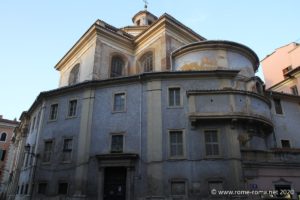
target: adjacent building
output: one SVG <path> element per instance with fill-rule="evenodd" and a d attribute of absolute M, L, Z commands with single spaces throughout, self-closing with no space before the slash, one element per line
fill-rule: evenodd
<path fill-rule="evenodd" d="M 59 88 L 41 93 L 28 111 L 21 116 L 21 123 L 16 132 L 20 149 L 18 163 L 19 170 L 12 183 L 10 198 L 15 199 L 84 199 L 113 200 L 188 199 L 192 200 L 207 199 L 223 196 L 213 193 L 224 190 L 271 190 L 290 189 L 294 191 L 291 195 L 295 198 L 300 190 L 300 169 L 299 144 L 297 132 L 300 128 L 299 123 L 292 123 L 300 120 L 299 97 L 264 90 L 264 83 L 255 74 L 259 66 L 259 60 L 256 54 L 246 46 L 235 42 L 218 40 L 207 40 L 166 13 L 158 17 L 144 9 L 133 16 L 133 25 L 122 28 L 116 28 L 98 19 L 56 65 L 55 69 L 60 72 Z M 225 197 L 230 198 L 251 198 L 272 197 L 266 194 L 248 195 L 237 193 Z"/>
<path fill-rule="evenodd" d="M 264 58 L 261 62 L 265 79 L 266 88 L 274 91 L 286 93 L 295 95 L 299 95 L 300 83 L 300 47 L 299 43 L 293 42 L 278 48 L 272 53 Z"/>
<path fill-rule="evenodd" d="M 0 188 L 0 192 L 2 196 L 6 193 L 7 185 L 10 179 L 11 172 L 7 169 L 12 165 L 12 161 L 13 160 L 9 159 L 9 153 L 11 142 L 11 140 L 13 136 L 15 127 L 17 127 L 19 123 L 15 120 L 4 119 L 2 115 L 0 115 L 0 184 L 1 182 Z"/>

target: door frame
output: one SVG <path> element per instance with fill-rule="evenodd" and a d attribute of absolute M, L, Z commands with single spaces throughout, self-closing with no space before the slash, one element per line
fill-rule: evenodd
<path fill-rule="evenodd" d="M 103 200 L 104 192 L 104 184 L 105 168 L 108 167 L 125 167 L 126 169 L 126 200 L 130 200 L 134 199 L 134 177 L 136 162 L 138 158 L 138 154 L 127 154 L 123 153 L 117 154 L 111 153 L 113 154 L 104 154 L 98 155 L 96 156 L 98 161 L 98 192 L 98 200 Z"/>

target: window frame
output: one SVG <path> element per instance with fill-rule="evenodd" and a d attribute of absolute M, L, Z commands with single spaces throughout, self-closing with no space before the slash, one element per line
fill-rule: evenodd
<path fill-rule="evenodd" d="M 67 117 L 65 117 L 69 119 L 70 118 L 76 118 L 78 113 L 78 99 L 76 98 L 71 98 L 70 100 L 69 98 L 68 104 Z M 71 102 L 73 101 L 76 101 L 75 114 L 74 115 L 70 115 Z"/>
<path fill-rule="evenodd" d="M 36 116 L 34 116 L 31 124 L 31 131 L 29 132 L 33 132 L 36 128 Z"/>
<path fill-rule="evenodd" d="M 292 85 L 294 86 L 290 87 L 291 92 L 293 95 L 297 95 L 298 96 L 299 95 L 299 91 L 298 90 L 297 85 Z"/>
<path fill-rule="evenodd" d="M 5 143 L 7 139 L 8 135 L 7 132 L 3 131 L 0 136 L 0 142 L 1 142 Z M 5 134 L 5 137 L 3 141 L 2 139 L 2 135 Z"/>
<path fill-rule="evenodd" d="M 117 92 L 114 92 L 112 95 L 112 113 L 122 113 L 127 111 L 127 95 L 126 91 L 121 91 Z M 115 96 L 117 95 L 121 95 L 119 94 L 124 94 L 124 106 L 123 110 L 115 110 Z"/>
<path fill-rule="evenodd" d="M 0 161 L 5 161 L 5 160 L 7 156 L 7 150 L 5 149 L 0 149 L 1 153 L 0 156 L 1 154 Z"/>
<path fill-rule="evenodd" d="M 39 110 L 37 115 L 36 122 L 36 128 L 39 129 L 40 122 L 41 118 L 41 110 Z"/>
<path fill-rule="evenodd" d="M 73 153 L 74 143 L 74 139 L 71 137 L 63 137 L 62 153 L 62 155 L 61 162 L 64 163 L 71 163 L 72 161 Z M 72 144 L 71 142 L 71 149 L 65 149 L 65 140 L 71 140 Z M 70 154 L 70 158 L 71 159 L 67 160 L 62 159 L 64 158 L 64 153 L 66 152 L 70 152 L 68 151 L 72 152 Z"/>
<path fill-rule="evenodd" d="M 221 138 L 220 137 L 220 129 L 216 129 L 210 128 L 212 129 L 204 129 L 203 132 L 204 149 L 205 154 L 204 154 L 206 158 L 218 158 L 222 157 L 221 142 L 220 143 Z M 207 155 L 206 144 L 207 146 L 206 139 L 206 132 L 208 132 L 209 131 L 216 131 L 217 135 L 218 153 L 220 154 L 216 155 Z M 216 143 L 214 142 L 210 142 L 210 145 L 214 145 Z"/>
<path fill-rule="evenodd" d="M 209 193 L 211 196 L 211 192 L 213 189 L 217 191 L 224 190 L 224 182 L 223 178 L 210 178 L 207 180 L 208 190 L 209 188 Z M 213 184 L 221 184 L 221 188 L 219 188 L 213 187 L 212 183 Z"/>
<path fill-rule="evenodd" d="M 176 178 L 169 180 L 170 194 L 170 196 L 176 198 L 176 197 L 178 198 L 182 197 L 181 198 L 185 199 L 188 195 L 188 183 L 187 179 L 179 178 Z M 184 194 L 173 194 L 172 191 L 172 184 L 175 183 L 183 183 L 184 185 Z"/>
<path fill-rule="evenodd" d="M 284 79 L 288 78 L 288 75 L 287 74 L 293 69 L 291 64 L 290 66 L 289 64 L 289 66 L 283 69 L 282 68 L 282 72 Z"/>
<path fill-rule="evenodd" d="M 186 133 L 185 129 L 168 129 L 168 140 L 167 144 L 168 152 L 167 150 L 168 154 L 168 159 L 174 160 L 181 159 L 186 159 Z M 182 155 L 172 155 L 171 152 L 171 132 L 181 132 L 182 136 Z"/>
<path fill-rule="evenodd" d="M 28 191 L 29 187 L 29 184 L 27 182 L 25 185 L 24 194 L 27 195 L 29 194 L 29 189 Z"/>
<path fill-rule="evenodd" d="M 74 85 L 78 83 L 79 83 L 80 79 L 80 73 L 81 65 L 80 63 L 76 63 L 76 64 L 72 66 L 71 70 L 69 71 L 68 82 L 68 86 Z M 73 70 L 75 71 L 76 68 L 78 68 L 78 71 L 76 75 L 77 75 L 76 79 L 74 82 L 74 78 L 73 76 L 73 81 L 71 82 L 70 78 L 71 74 L 74 74 Z"/>
<path fill-rule="evenodd" d="M 282 104 L 282 102 L 280 98 L 273 98 L 274 107 L 274 111 L 276 115 L 283 116 L 284 114 L 284 110 Z M 276 105 L 276 102 L 279 102 L 279 104 L 277 104 L 277 105 L 281 105 L 280 106 L 281 113 L 278 113 L 279 110 L 275 109 L 278 107 Z"/>
<path fill-rule="evenodd" d="M 113 154 L 122 153 L 126 152 L 125 151 L 125 140 L 126 142 L 125 137 L 126 133 L 124 132 L 120 132 L 118 133 L 110 133 L 110 141 L 109 152 Z M 122 144 L 122 150 L 120 151 L 113 151 L 112 147 L 113 137 L 114 136 L 122 136 L 122 141 L 123 139 Z"/>
<path fill-rule="evenodd" d="M 57 194 L 61 196 L 65 196 L 69 194 L 69 190 L 70 184 L 68 181 L 64 180 L 59 180 L 57 186 Z M 60 184 L 65 184 L 66 182 L 67 186 L 67 190 L 66 193 L 62 194 L 61 192 L 60 194 Z"/>
<path fill-rule="evenodd" d="M 178 86 L 170 86 L 166 89 L 168 90 L 167 93 L 167 106 L 168 104 L 167 108 L 183 108 L 183 98 L 182 91 L 182 87 Z M 179 89 L 179 105 L 170 105 L 170 90 L 172 90 L 173 89 Z M 175 99 L 177 98 L 175 97 L 174 97 Z M 175 101 L 176 103 L 176 100 Z"/>
<path fill-rule="evenodd" d="M 53 147 L 55 146 L 54 139 L 46 139 L 48 140 L 44 140 L 44 147 L 42 157 L 42 164 L 50 164 L 52 159 L 53 151 Z M 44 159 L 45 155 L 45 150 L 47 141 L 48 142 L 52 142 L 50 153 L 50 157 L 49 160 L 45 161 Z"/>
<path fill-rule="evenodd" d="M 291 149 L 292 148 L 291 141 L 287 139 L 282 139 L 280 140 L 281 146 L 283 149 Z M 285 142 L 287 142 L 288 146 L 289 147 L 286 147 L 282 144 Z"/>
<path fill-rule="evenodd" d="M 149 50 L 145 52 L 139 57 L 138 61 L 139 63 L 140 71 L 143 73 L 148 73 L 155 72 L 154 68 L 155 64 L 155 56 L 154 56 L 155 54 L 153 50 Z M 149 70 L 145 70 L 145 67 L 144 62 L 146 62 L 146 58 L 147 60 L 149 56 L 150 58 L 150 54 L 152 58 L 151 61 L 152 66 L 150 67 L 153 69 Z"/>
<path fill-rule="evenodd" d="M 110 60 L 110 66 L 109 77 L 112 78 L 116 78 L 121 77 L 126 75 L 126 67 L 127 63 L 126 60 L 123 55 L 120 55 L 119 53 L 115 53 L 111 55 Z M 123 67 L 122 65 L 121 75 L 112 76 L 114 75 L 112 74 L 113 68 L 113 59 L 116 58 L 117 58 L 121 60 L 123 65 Z"/>
<path fill-rule="evenodd" d="M 290 192 L 292 188 L 292 185 L 289 183 L 283 184 L 278 183 L 274 184 L 274 190 L 279 192 L 278 193 L 278 194 L 274 196 L 276 197 L 282 199 L 280 198 L 285 199 L 293 199 L 292 196 L 293 196 Z M 282 190 L 283 191 L 289 192 L 287 194 L 283 194 Z"/>
<path fill-rule="evenodd" d="M 39 181 L 37 187 L 36 193 L 39 195 L 46 195 L 47 193 L 48 186 L 48 182 L 46 181 Z M 40 190 L 40 184 L 45 184 L 45 189 L 44 193 L 41 193 Z"/>
<path fill-rule="evenodd" d="M 52 103 L 51 103 L 49 107 L 49 112 L 48 121 L 52 121 L 50 122 L 55 121 L 58 119 L 59 109 L 59 104 L 56 102 Z M 52 118 L 52 106 L 55 106 L 53 105 L 57 105 L 56 114 L 55 118 Z"/>

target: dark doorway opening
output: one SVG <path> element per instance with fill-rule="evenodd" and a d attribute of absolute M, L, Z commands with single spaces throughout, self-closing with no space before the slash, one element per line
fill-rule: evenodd
<path fill-rule="evenodd" d="M 106 169 L 105 167 L 104 182 L 104 200 L 126 200 L 126 168 L 124 167 L 107 167 Z"/>

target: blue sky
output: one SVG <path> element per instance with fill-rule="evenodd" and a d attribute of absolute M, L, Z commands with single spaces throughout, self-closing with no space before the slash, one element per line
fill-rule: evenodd
<path fill-rule="evenodd" d="M 99 18 L 116 27 L 131 25 L 131 19 L 134 14 L 143 9 L 143 0 L 95 0 L 83 1 L 65 0 L 61 1 L 55 0 L 25 0 L 0 0 L 0 7 L 0 90 L 1 94 L 0 105 L 0 115 L 7 119 L 19 118 L 22 112 L 28 110 L 40 92 L 58 88 L 59 73 L 53 67 L 91 25 Z M 300 14 L 299 10 L 300 6 L 300 0 L 287 0 L 283 1 L 275 0 L 208 0 L 149 0 L 148 10 L 158 16 L 166 12 L 198 33 L 208 39 L 218 39 L 235 41 L 246 45 L 255 51 L 261 60 L 277 48 L 293 41 L 300 42 L 300 28 L 299 24 Z M 263 77 L 260 70 L 257 75 Z"/>

